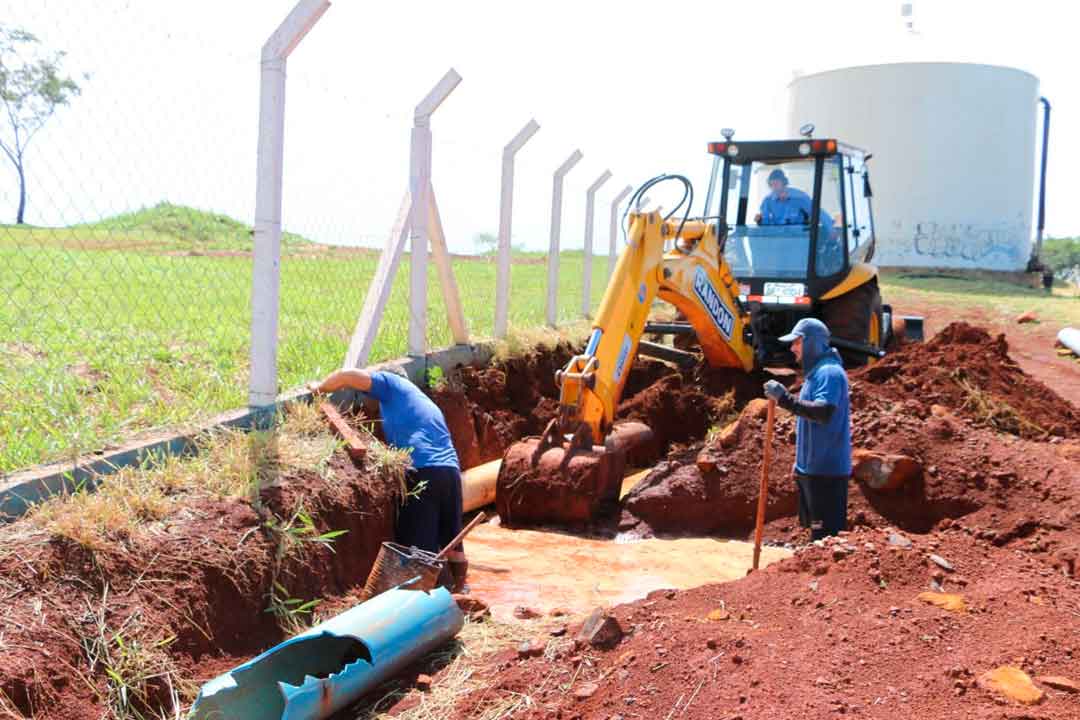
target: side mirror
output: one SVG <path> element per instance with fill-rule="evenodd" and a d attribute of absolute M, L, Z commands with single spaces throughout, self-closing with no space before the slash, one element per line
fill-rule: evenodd
<path fill-rule="evenodd" d="M 863 176 L 863 193 L 865 198 L 871 198 L 873 195 L 868 175 L 864 171 Z"/>

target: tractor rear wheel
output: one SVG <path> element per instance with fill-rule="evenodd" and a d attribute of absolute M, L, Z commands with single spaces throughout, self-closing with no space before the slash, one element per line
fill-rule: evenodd
<path fill-rule="evenodd" d="M 824 302 L 821 307 L 821 318 L 835 337 L 866 344 L 876 348 L 882 348 L 885 334 L 882 325 L 883 312 L 878 280 L 874 278 L 841 296 Z M 839 349 L 845 367 L 860 367 L 865 365 L 871 360 L 865 354 Z"/>

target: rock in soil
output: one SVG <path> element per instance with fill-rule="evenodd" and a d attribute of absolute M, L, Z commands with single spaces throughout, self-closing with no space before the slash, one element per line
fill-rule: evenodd
<path fill-rule="evenodd" d="M 899 547 L 903 549 L 910 549 L 913 545 L 912 541 L 902 535 L 895 533 L 890 533 L 887 539 L 888 544 L 892 546 Z"/>
<path fill-rule="evenodd" d="M 617 619 L 607 613 L 601 608 L 597 608 L 590 615 L 583 624 L 576 637 L 577 641 L 581 643 L 587 643 L 595 648 L 608 650 L 618 645 L 623 636 L 623 631 Z"/>
<path fill-rule="evenodd" d="M 489 606 L 481 600 L 470 595 L 460 594 L 454 594 L 453 597 L 461 611 L 474 621 L 491 615 Z"/>
<path fill-rule="evenodd" d="M 520 643 L 517 650 L 518 657 L 523 659 L 542 656 L 546 649 L 546 644 L 536 639 L 530 639 Z"/>
<path fill-rule="evenodd" d="M 1080 683 L 1069 678 L 1058 676 L 1038 676 L 1036 679 L 1038 683 L 1045 685 L 1054 689 L 1070 693 L 1080 693 Z"/>
<path fill-rule="evenodd" d="M 513 611 L 513 616 L 518 619 L 528 620 L 537 618 L 541 616 L 540 612 L 532 608 L 524 606 L 516 606 Z"/>
<path fill-rule="evenodd" d="M 986 689 L 1000 694 L 1012 700 L 1029 705 L 1039 703 L 1043 697 L 1043 692 L 1035 686 L 1030 677 L 1020 668 L 1006 665 L 990 670 L 979 677 L 978 683 Z"/>
<path fill-rule="evenodd" d="M 853 451 L 852 462 L 852 472 L 855 479 L 865 483 L 873 490 L 883 491 L 894 490 L 920 478 L 924 470 L 918 462 L 907 456 L 896 454 L 885 454 L 862 448 L 857 448 Z"/>

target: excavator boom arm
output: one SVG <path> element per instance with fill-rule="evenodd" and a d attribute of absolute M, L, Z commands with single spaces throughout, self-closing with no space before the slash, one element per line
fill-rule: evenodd
<path fill-rule="evenodd" d="M 685 222 L 680 230 L 675 223 L 664 221 L 657 212 L 631 214 L 628 245 L 621 254 L 600 305 L 585 352 L 573 358 L 557 376 L 560 392 L 560 424 L 563 434 L 577 433 L 583 423 L 589 429 L 593 443 L 602 444 L 614 421 L 615 413 L 653 302 L 657 296 L 675 305 L 695 327 L 710 365 L 753 369 L 754 354 L 743 330 L 749 319 L 737 301 L 738 286 L 720 252 L 712 227 L 702 222 Z M 676 248 L 665 254 L 665 244 L 674 239 Z"/>

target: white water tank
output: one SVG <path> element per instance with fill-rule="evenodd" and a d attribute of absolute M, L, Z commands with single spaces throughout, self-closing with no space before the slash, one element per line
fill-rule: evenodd
<path fill-rule="evenodd" d="M 800 125 L 814 123 L 814 137 L 833 137 L 871 152 L 870 170 L 877 245 L 874 261 L 883 266 L 1024 270 L 1032 251 L 1039 82 L 1035 76 L 1013 68 L 961 63 L 900 63 L 846 68 L 798 77 L 790 83 L 788 130 L 796 138 Z"/>

